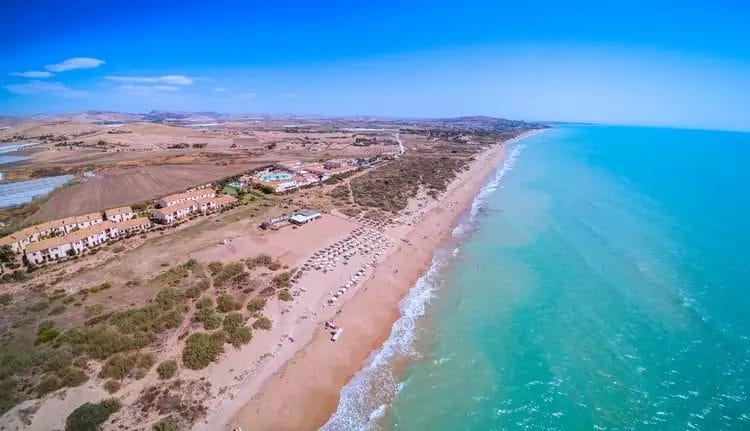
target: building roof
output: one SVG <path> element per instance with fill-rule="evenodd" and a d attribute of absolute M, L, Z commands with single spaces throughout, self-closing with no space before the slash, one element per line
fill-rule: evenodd
<path fill-rule="evenodd" d="M 160 199 L 166 202 L 177 201 L 184 199 L 188 199 L 205 194 L 209 193 L 210 194 L 215 194 L 214 190 L 207 188 L 197 189 L 171 195 L 166 196 Z"/>
<path fill-rule="evenodd" d="M 156 209 L 155 211 L 160 213 L 164 215 L 168 214 L 172 214 L 182 210 L 194 207 L 198 204 L 194 201 L 188 201 L 186 202 L 182 202 L 163 208 Z"/>
<path fill-rule="evenodd" d="M 16 242 L 24 240 L 27 236 L 28 235 L 24 235 L 19 232 L 15 232 L 15 233 L 10 234 L 1 238 L 0 239 L 0 246 L 9 245 L 10 245 Z"/>
<path fill-rule="evenodd" d="M 107 219 L 108 219 L 113 216 L 123 214 L 131 213 L 133 212 L 131 207 L 129 206 L 125 206 L 121 207 L 109 209 L 104 212 Z"/>
<path fill-rule="evenodd" d="M 76 242 L 117 226 L 109 221 L 104 221 L 91 227 L 78 230 L 63 236 L 54 237 L 40 241 L 30 243 L 25 250 L 26 253 L 30 253 L 59 246 L 65 244 Z"/>
<path fill-rule="evenodd" d="M 80 223 L 89 222 L 95 220 L 102 220 L 103 218 L 101 214 L 101 212 L 91 212 L 93 213 L 83 214 L 85 215 L 76 216 L 73 218 L 76 223 Z"/>
<path fill-rule="evenodd" d="M 143 217 L 135 218 L 116 223 L 116 227 L 119 229 L 126 229 L 146 225 L 150 225 L 150 219 Z"/>
<path fill-rule="evenodd" d="M 228 195 L 221 195 L 219 196 L 211 199 L 219 205 L 231 204 L 232 203 L 236 202 L 237 199 L 232 196 Z"/>
<path fill-rule="evenodd" d="M 301 210 L 296 211 L 294 215 L 300 215 L 306 217 L 310 217 L 317 216 L 321 215 L 319 211 L 314 210 L 310 209 L 299 209 Z"/>

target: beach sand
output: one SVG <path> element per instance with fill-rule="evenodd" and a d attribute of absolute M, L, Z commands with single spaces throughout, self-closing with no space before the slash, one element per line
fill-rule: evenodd
<path fill-rule="evenodd" d="M 458 220 L 488 177 L 503 160 L 509 142 L 493 147 L 477 157 L 468 170 L 460 174 L 439 200 L 423 200 L 419 208 L 412 204 L 412 216 L 404 218 L 399 226 L 385 231 L 397 242 L 382 258 L 378 266 L 356 293 L 340 305 L 335 315 L 335 323 L 346 330 L 335 344 L 330 339 L 330 332 L 323 327 L 324 322 L 334 316 L 324 312 L 317 313 L 305 322 L 304 328 L 297 328 L 295 343 L 298 347 L 281 352 L 272 359 L 276 366 L 267 366 L 250 381 L 238 388 L 231 398 L 218 403 L 205 420 L 195 426 L 197 430 L 230 429 L 236 426 L 254 430 L 300 430 L 317 429 L 325 423 L 337 407 L 340 390 L 363 365 L 369 354 L 384 342 L 394 321 L 399 317 L 398 303 L 428 267 L 437 248 L 451 233 Z M 532 133 L 528 133 L 516 139 L 520 139 Z"/>

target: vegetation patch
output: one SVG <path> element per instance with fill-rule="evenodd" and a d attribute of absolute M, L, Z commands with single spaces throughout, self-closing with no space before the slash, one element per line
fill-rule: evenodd
<path fill-rule="evenodd" d="M 177 365 L 176 361 L 172 360 L 166 360 L 159 364 L 157 368 L 157 373 L 160 379 L 167 379 L 172 378 L 175 374 L 177 370 Z"/>
<path fill-rule="evenodd" d="M 255 321 L 252 326 L 253 329 L 269 330 L 272 328 L 272 324 L 271 320 L 264 316 L 262 316 Z"/>
<path fill-rule="evenodd" d="M 283 289 L 278 292 L 278 299 L 284 301 L 292 301 L 293 299 L 291 292 L 287 289 Z"/>
<path fill-rule="evenodd" d="M 112 398 L 96 403 L 85 403 L 77 408 L 66 418 L 65 431 L 94 431 L 99 430 L 101 425 L 108 419 L 110 415 L 118 411 L 121 406 L 119 400 Z"/>
<path fill-rule="evenodd" d="M 187 339 L 183 350 L 182 357 L 183 364 L 188 368 L 195 370 L 204 368 L 217 359 L 223 352 L 223 345 L 225 341 L 224 336 L 219 332 L 211 333 L 197 332 L 190 335 Z"/>
<path fill-rule="evenodd" d="M 256 313 L 262 311 L 268 301 L 264 298 L 258 297 L 255 298 L 251 299 L 248 303 L 246 307 L 251 313 Z"/>

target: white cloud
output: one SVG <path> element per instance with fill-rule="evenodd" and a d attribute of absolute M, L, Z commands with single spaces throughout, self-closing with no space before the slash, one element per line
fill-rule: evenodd
<path fill-rule="evenodd" d="M 45 66 L 46 69 L 53 72 L 60 72 L 81 69 L 90 69 L 95 68 L 105 63 L 105 61 L 96 58 L 82 57 L 74 57 L 76 58 L 71 58 L 59 63 Z"/>
<path fill-rule="evenodd" d="M 60 82 L 50 81 L 37 81 L 26 82 L 28 83 L 6 85 L 5 88 L 10 92 L 14 94 L 23 95 L 53 94 L 68 97 L 83 97 L 88 94 L 84 91 L 80 91 L 71 89 Z"/>
<path fill-rule="evenodd" d="M 288 98 L 293 99 L 297 97 L 297 94 L 293 92 L 289 92 L 282 94 L 283 99 L 284 98 Z"/>
<path fill-rule="evenodd" d="M 239 94 L 240 97 L 249 99 L 253 99 L 257 97 L 257 93 L 253 92 L 247 92 Z"/>
<path fill-rule="evenodd" d="M 107 76 L 106 79 L 117 82 L 128 83 L 141 83 L 162 84 L 175 86 L 175 85 L 179 86 L 190 85 L 194 83 L 194 79 L 184 75 L 166 75 L 162 76 L 149 77 L 141 76 Z"/>
<path fill-rule="evenodd" d="M 122 85 L 117 87 L 119 90 L 133 92 L 172 92 L 181 90 L 181 88 L 176 86 L 168 85 L 155 85 L 151 86 L 145 85 Z"/>
<path fill-rule="evenodd" d="M 54 75 L 50 72 L 46 71 L 27 71 L 25 72 L 14 72 L 9 74 L 12 76 L 16 76 L 28 78 L 46 78 L 51 77 Z"/>
<path fill-rule="evenodd" d="M 214 92 L 226 92 L 227 90 L 226 88 L 222 87 L 216 87 L 218 88 L 214 88 Z"/>

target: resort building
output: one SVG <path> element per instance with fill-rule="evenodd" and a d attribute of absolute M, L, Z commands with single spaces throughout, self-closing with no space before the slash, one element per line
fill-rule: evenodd
<path fill-rule="evenodd" d="M 299 225 L 305 224 L 319 219 L 322 217 L 321 213 L 317 211 L 309 209 L 303 209 L 294 213 L 289 219 L 290 222 Z"/>
<path fill-rule="evenodd" d="M 103 222 L 103 218 L 101 212 L 95 212 L 79 216 L 74 217 L 75 227 L 79 229 L 85 229 L 91 227 L 95 225 Z"/>
<path fill-rule="evenodd" d="M 225 206 L 233 204 L 237 201 L 234 197 L 227 195 L 223 195 L 216 197 L 211 197 L 201 198 L 180 203 L 163 208 L 156 209 L 152 214 L 154 219 L 159 222 L 165 224 L 170 224 L 177 220 L 183 219 L 194 213 L 203 212 L 208 212 L 220 209 Z"/>
<path fill-rule="evenodd" d="M 120 207 L 106 210 L 104 213 L 106 220 L 111 221 L 114 223 L 117 223 L 133 219 L 134 215 L 132 208 L 129 206 Z"/>
<path fill-rule="evenodd" d="M 107 221 L 103 221 L 90 227 L 74 231 L 66 235 L 50 238 L 34 242 L 28 245 L 25 250 L 25 259 L 28 264 L 39 264 L 50 261 L 53 261 L 80 253 L 92 248 L 96 247 L 118 236 L 119 232 L 116 225 Z"/>
<path fill-rule="evenodd" d="M 140 218 L 133 218 L 119 222 L 116 225 L 120 235 L 125 235 L 134 233 L 139 232 L 144 232 L 151 228 L 151 222 L 148 218 L 142 217 Z"/>
<path fill-rule="evenodd" d="M 16 253 L 21 253 L 24 249 L 30 242 L 29 237 L 25 235 L 21 232 L 17 232 L 0 238 L 0 247 L 8 246 Z"/>
<path fill-rule="evenodd" d="M 199 209 L 198 205 L 195 201 L 191 200 L 189 201 L 185 201 L 154 210 L 152 214 L 153 217 L 158 223 L 169 224 L 189 216 L 193 212 Z"/>
<path fill-rule="evenodd" d="M 209 188 L 192 190 L 182 193 L 175 194 L 164 197 L 156 201 L 157 206 L 164 208 L 190 201 L 193 201 L 199 199 L 215 197 L 215 190 Z"/>

